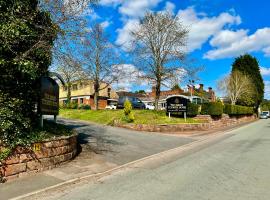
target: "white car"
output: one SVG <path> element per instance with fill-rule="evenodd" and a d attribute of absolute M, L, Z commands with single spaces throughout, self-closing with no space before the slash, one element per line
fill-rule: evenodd
<path fill-rule="evenodd" d="M 145 103 L 145 109 L 150 110 L 154 110 L 155 109 L 154 105 L 147 103 Z"/>
<path fill-rule="evenodd" d="M 107 105 L 105 108 L 105 109 L 116 110 L 117 109 L 116 105 Z"/>

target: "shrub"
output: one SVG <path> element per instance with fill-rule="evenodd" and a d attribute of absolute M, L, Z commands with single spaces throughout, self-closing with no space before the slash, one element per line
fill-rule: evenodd
<path fill-rule="evenodd" d="M 86 110 L 90 110 L 91 108 L 91 106 L 87 104 L 81 104 L 77 107 L 80 109 Z"/>
<path fill-rule="evenodd" d="M 208 102 L 210 103 L 206 103 L 202 104 L 201 114 L 205 115 L 218 116 L 222 115 L 223 113 L 223 104 L 219 102 Z"/>
<path fill-rule="evenodd" d="M 192 103 L 188 103 L 187 108 L 187 115 L 190 116 L 195 116 L 199 114 L 199 105 Z"/>
<path fill-rule="evenodd" d="M 249 107 L 245 106 L 235 105 L 225 104 L 224 107 L 224 113 L 230 115 L 249 115 L 254 113 L 254 111 L 253 107 Z"/>
<path fill-rule="evenodd" d="M 123 119 L 129 123 L 134 121 L 135 119 L 134 114 L 132 112 L 132 105 L 130 101 L 128 100 L 126 100 L 124 104 L 124 111 L 125 119 Z"/>

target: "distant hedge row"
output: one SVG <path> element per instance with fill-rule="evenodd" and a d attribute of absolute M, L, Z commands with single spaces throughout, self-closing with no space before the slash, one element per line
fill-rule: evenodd
<path fill-rule="evenodd" d="M 225 104 L 224 106 L 222 103 L 218 102 L 209 102 L 211 103 L 206 103 L 202 105 L 201 114 L 206 115 L 220 116 L 221 115 L 224 113 L 224 114 L 233 115 L 249 115 L 254 113 L 254 108 L 252 107 L 248 107 L 244 106 Z"/>
<path fill-rule="evenodd" d="M 254 113 L 254 111 L 253 107 L 249 107 L 236 105 L 225 104 L 224 109 L 224 113 L 230 115 L 237 115 L 252 114 Z"/>

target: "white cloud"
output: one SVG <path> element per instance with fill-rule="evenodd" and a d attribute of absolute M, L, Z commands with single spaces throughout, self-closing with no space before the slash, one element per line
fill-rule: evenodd
<path fill-rule="evenodd" d="M 143 72 L 139 71 L 134 65 L 130 64 L 121 64 L 113 67 L 117 67 L 117 71 L 120 71 L 118 75 L 120 76 L 118 82 L 113 84 L 113 87 L 117 89 L 124 89 L 128 91 L 129 91 L 133 88 L 131 87 L 136 84 L 138 86 L 146 86 L 148 85 L 146 81 L 139 78 L 139 77 L 143 75 Z"/>
<path fill-rule="evenodd" d="M 265 48 L 264 47 L 263 51 L 265 54 L 265 56 L 270 57 L 270 46 Z"/>
<path fill-rule="evenodd" d="M 233 42 L 236 42 L 240 40 L 244 37 L 245 37 L 248 31 L 246 30 L 241 29 L 237 31 L 235 31 L 225 30 L 221 31 L 214 36 L 210 41 L 211 46 L 218 47 L 226 47 L 230 46 Z"/>
<path fill-rule="evenodd" d="M 219 45 L 216 49 L 208 51 L 204 56 L 204 58 L 207 58 L 212 60 L 216 59 L 225 58 L 235 57 L 248 52 L 255 52 L 262 51 L 264 52 L 266 56 L 270 53 L 270 28 L 266 27 L 267 28 L 258 29 L 254 34 L 248 35 L 246 30 L 246 34 L 236 40 L 225 46 Z M 230 31 L 231 36 L 239 34 L 239 32 L 234 32 Z M 234 36 L 237 37 L 239 36 Z"/>
<path fill-rule="evenodd" d="M 264 76 L 266 76 L 270 75 L 270 68 L 262 67 L 260 67 L 261 74 Z"/>
<path fill-rule="evenodd" d="M 270 99 L 270 81 L 264 81 L 265 85 L 265 97 L 266 99 Z"/>
<path fill-rule="evenodd" d="M 188 37 L 188 45 L 187 43 L 188 51 L 190 52 L 196 49 L 200 49 L 205 42 L 207 42 L 210 37 L 215 35 L 221 31 L 226 25 L 230 25 L 239 24 L 241 23 L 241 19 L 240 16 L 235 16 L 228 13 L 221 13 L 220 15 L 212 17 L 207 17 L 205 13 L 196 13 L 196 12 L 193 7 L 190 7 L 184 10 L 179 10 L 178 14 L 177 14 L 183 24 L 187 26 L 190 30 Z"/>
<path fill-rule="evenodd" d="M 175 8 L 175 4 L 173 4 L 173 3 L 168 1 L 168 3 L 167 1 L 164 9 L 164 10 L 170 13 L 174 14 Z"/>
<path fill-rule="evenodd" d="M 116 6 L 122 3 L 124 0 L 100 0 L 99 4 L 103 6 Z"/>
<path fill-rule="evenodd" d="M 101 27 L 104 29 L 105 29 L 110 26 L 111 22 L 109 21 L 105 21 L 101 23 Z"/>
<path fill-rule="evenodd" d="M 119 8 L 119 13 L 121 13 L 123 15 L 130 17 L 143 17 L 146 11 L 152 8 L 153 8 L 159 4 L 162 0 L 126 0 L 128 1 L 124 1 L 122 5 Z"/>
<path fill-rule="evenodd" d="M 126 21 L 125 25 L 121 29 L 117 29 L 118 35 L 116 42 L 117 45 L 121 45 L 122 46 L 124 50 L 128 50 L 131 46 L 131 42 L 132 38 L 131 31 L 135 30 L 138 26 L 139 24 L 139 20 L 137 19 L 130 19 Z"/>

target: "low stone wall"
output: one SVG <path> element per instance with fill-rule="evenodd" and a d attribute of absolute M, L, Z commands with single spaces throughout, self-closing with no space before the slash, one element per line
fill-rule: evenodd
<path fill-rule="evenodd" d="M 219 128 L 232 126 L 243 123 L 253 121 L 257 118 L 256 117 L 255 115 L 233 117 L 225 114 L 219 117 L 212 117 L 209 115 L 199 115 L 194 118 L 203 121 L 203 123 L 197 123 L 189 124 L 191 123 L 184 124 L 186 123 L 180 124 L 161 124 L 157 125 L 137 124 L 115 124 L 115 126 L 131 129 L 139 131 L 156 132 L 181 132 L 198 131 L 202 131 L 209 130 L 215 128 Z"/>
<path fill-rule="evenodd" d="M 4 179 L 8 180 L 26 175 L 27 174 L 45 170 L 50 169 L 62 163 L 70 160 L 76 156 L 77 152 L 77 134 L 70 136 L 65 136 L 53 139 L 47 140 L 37 143 L 32 144 L 31 148 L 17 147 L 14 151 L 12 155 L 0 163 L 0 173 Z"/>

